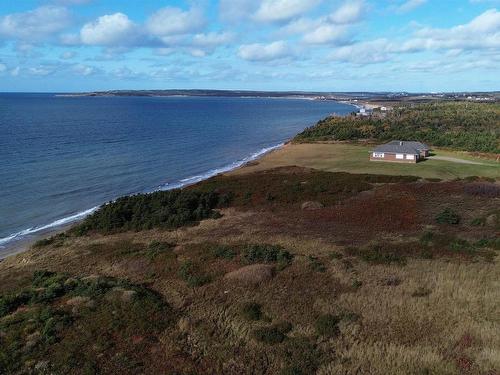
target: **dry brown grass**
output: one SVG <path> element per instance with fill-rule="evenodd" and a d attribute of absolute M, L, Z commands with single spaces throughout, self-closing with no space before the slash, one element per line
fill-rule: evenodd
<path fill-rule="evenodd" d="M 26 282 L 34 270 L 47 269 L 81 276 L 100 275 L 126 279 L 146 286 L 160 293 L 176 313 L 178 322 L 158 338 L 158 345 L 170 367 L 157 373 L 276 374 L 286 368 L 305 365 L 304 373 L 333 374 L 494 374 L 500 372 L 500 324 L 498 302 L 500 298 L 500 265 L 498 259 L 465 258 L 448 254 L 431 260 L 408 256 L 406 264 L 371 264 L 344 251 L 344 245 L 365 245 L 374 240 L 404 244 L 408 241 L 417 241 L 424 230 L 432 230 L 473 240 L 498 235 L 494 227 L 470 227 L 469 221 L 498 207 L 497 199 L 464 194 L 463 183 L 450 182 L 439 184 L 404 184 L 379 186 L 375 192 L 357 194 L 349 200 L 317 210 L 305 211 L 299 207 L 263 208 L 242 211 L 232 208 L 224 209 L 220 220 L 206 220 L 197 226 L 168 231 L 155 230 L 132 233 L 66 239 L 62 247 L 48 246 L 31 250 L 0 262 L 0 292 L 11 290 Z M 225 275 L 247 266 L 239 251 L 244 244 L 268 244 L 281 245 L 295 256 L 291 264 L 283 268 L 276 267 L 274 276 L 261 281 L 258 285 L 229 282 Z M 293 326 L 283 343 L 272 345 L 256 342 L 252 331 L 287 321 Z M 339 336 L 330 338 L 316 336 L 315 320 L 324 313 L 339 317 Z M 210 283 L 192 288 L 179 274 L 180 266 L 190 261 L 198 273 L 210 276 Z M 464 219 L 459 226 L 438 226 L 433 217 L 445 206 L 452 206 Z M 240 306 L 246 302 L 256 302 L 262 307 L 263 319 L 250 322 L 241 315 Z M 211 250 L 216 243 L 235 248 L 236 256 L 230 259 L 216 257 Z M 171 244 L 167 250 L 153 254 L 149 251 L 152 241 Z M 312 268 L 310 255 L 325 267 Z M 392 220 L 390 225 L 384 225 L 385 220 Z"/>

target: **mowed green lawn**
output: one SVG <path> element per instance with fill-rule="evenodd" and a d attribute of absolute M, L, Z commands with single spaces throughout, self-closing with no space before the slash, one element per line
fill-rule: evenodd
<path fill-rule="evenodd" d="M 267 169 L 275 167 L 295 165 L 329 171 L 342 171 L 354 173 L 365 173 L 399 175 L 414 175 L 426 178 L 437 178 L 447 180 L 472 176 L 477 176 L 493 178 L 500 180 L 500 163 L 490 160 L 474 158 L 463 153 L 437 150 L 432 151 L 437 156 L 443 156 L 478 162 L 482 165 L 476 165 L 440 160 L 429 159 L 416 164 L 405 164 L 386 162 L 375 162 L 369 161 L 369 152 L 372 147 L 352 144 L 319 144 L 290 144 L 265 156 L 259 160 L 258 164 L 247 167 L 237 173 Z"/>

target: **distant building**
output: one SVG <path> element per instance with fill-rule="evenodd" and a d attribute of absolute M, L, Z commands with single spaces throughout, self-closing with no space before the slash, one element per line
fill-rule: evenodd
<path fill-rule="evenodd" d="M 370 153 L 370 161 L 383 161 L 409 163 L 416 163 L 429 155 L 430 148 L 426 144 L 413 141 L 403 141 L 395 140 L 377 147 L 372 151 Z"/>
<path fill-rule="evenodd" d="M 361 116 L 368 116 L 372 115 L 373 110 L 363 107 L 362 106 L 359 110 L 358 115 Z"/>

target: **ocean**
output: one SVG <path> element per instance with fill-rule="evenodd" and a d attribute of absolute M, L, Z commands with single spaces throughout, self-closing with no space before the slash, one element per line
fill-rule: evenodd
<path fill-rule="evenodd" d="M 306 127 L 331 113 L 346 114 L 353 110 L 352 106 L 335 102 L 294 99 L 205 97 L 70 97 L 51 94 L 10 94 L 0 94 L 0 255 L 16 242 L 44 231 L 68 224 L 82 218 L 100 205 L 123 195 L 180 187 L 237 167 L 280 145 Z"/>

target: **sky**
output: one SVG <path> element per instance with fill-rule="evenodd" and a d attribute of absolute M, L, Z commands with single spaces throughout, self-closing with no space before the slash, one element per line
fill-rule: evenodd
<path fill-rule="evenodd" d="M 500 91 L 500 0 L 166 0 L 0 0 L 0 92 L 70 92 L 121 89 L 243 89 L 254 90 L 439 92 L 444 91 Z"/>

